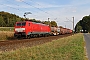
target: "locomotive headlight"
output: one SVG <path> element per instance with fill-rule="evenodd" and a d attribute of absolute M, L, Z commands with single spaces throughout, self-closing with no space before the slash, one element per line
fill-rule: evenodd
<path fill-rule="evenodd" d="M 25 32 L 25 28 L 15 28 L 15 31 L 18 32 Z"/>

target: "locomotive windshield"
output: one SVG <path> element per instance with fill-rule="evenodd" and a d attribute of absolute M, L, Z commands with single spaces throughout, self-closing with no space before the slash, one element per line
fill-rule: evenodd
<path fill-rule="evenodd" d="M 19 22 L 21 23 L 17 23 L 16 26 L 25 26 L 26 24 L 26 22 Z"/>

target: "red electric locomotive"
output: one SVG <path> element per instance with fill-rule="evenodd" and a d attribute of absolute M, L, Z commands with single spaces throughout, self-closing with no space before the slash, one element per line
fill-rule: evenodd
<path fill-rule="evenodd" d="M 14 32 L 15 30 L 14 36 L 17 37 L 27 37 L 25 38 L 35 37 L 38 36 L 36 37 L 41 36 L 46 36 L 50 35 L 50 27 L 47 25 L 39 23 L 37 23 L 29 21 L 25 21 L 23 22 L 16 22 Z"/>

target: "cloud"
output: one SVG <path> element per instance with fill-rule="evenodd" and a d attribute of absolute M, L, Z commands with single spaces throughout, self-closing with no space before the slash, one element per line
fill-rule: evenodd
<path fill-rule="evenodd" d="M 15 0 L 19 2 L 25 1 L 23 0 Z"/>
<path fill-rule="evenodd" d="M 82 1 L 77 0 L 73 0 L 71 3 L 71 5 L 76 6 L 81 6 L 86 4 L 90 4 L 90 0 L 80 0 Z"/>
<path fill-rule="evenodd" d="M 46 3 L 40 2 L 36 2 L 34 6 L 40 8 L 49 8 L 60 7 L 59 5 L 55 5 Z"/>

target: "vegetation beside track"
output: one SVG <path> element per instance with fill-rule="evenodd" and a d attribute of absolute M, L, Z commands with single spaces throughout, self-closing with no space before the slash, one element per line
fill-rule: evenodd
<path fill-rule="evenodd" d="M 11 40 L 9 39 L 14 39 L 14 32 L 10 31 L 0 31 L 0 41 Z"/>
<path fill-rule="evenodd" d="M 14 27 L 0 27 L 0 41 L 5 40 L 9 40 L 15 38 L 13 37 L 14 33 Z"/>
<path fill-rule="evenodd" d="M 36 46 L 30 48 L 26 48 L 24 47 L 21 49 L 19 49 L 15 51 L 5 52 L 1 52 L 0 55 L 0 59 L 3 60 L 85 60 L 84 44 L 83 35 L 83 34 L 76 34 L 73 36 L 71 36 L 63 38 L 56 40 L 54 40 L 51 42 Z"/>
<path fill-rule="evenodd" d="M 0 31 L 14 31 L 14 27 L 0 27 Z"/>

